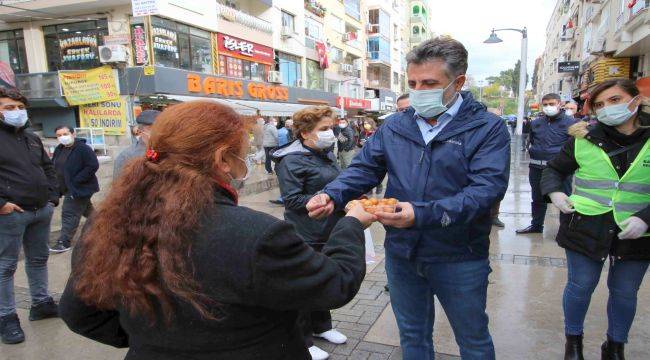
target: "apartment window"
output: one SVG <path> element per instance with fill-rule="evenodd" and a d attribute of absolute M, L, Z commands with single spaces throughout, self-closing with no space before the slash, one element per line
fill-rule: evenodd
<path fill-rule="evenodd" d="M 324 90 L 324 71 L 320 67 L 319 63 L 315 61 L 311 60 L 306 60 L 307 82 L 307 88 L 311 89 L 320 90 Z"/>
<path fill-rule="evenodd" d="M 333 80 L 328 80 L 328 87 L 327 91 L 331 93 L 337 94 L 341 94 L 339 93 L 340 89 L 340 82 Z"/>
<path fill-rule="evenodd" d="M 343 56 L 343 51 L 340 49 L 336 47 L 330 47 L 329 50 L 329 60 L 332 62 L 339 62 L 342 60 Z"/>
<path fill-rule="evenodd" d="M 11 31 L 6 31 L 0 32 L 0 61 L 3 61 L 10 65 L 14 73 L 27 73 L 28 70 L 24 40 L 22 30 L 13 30 Z"/>
<path fill-rule="evenodd" d="M 306 48 L 315 49 L 315 42 L 322 40 L 323 29 L 323 25 L 319 22 L 310 18 L 305 18 L 305 36 L 306 34 L 305 44 Z"/>
<path fill-rule="evenodd" d="M 340 18 L 334 15 L 331 15 L 329 21 L 328 19 L 328 24 L 330 24 L 332 29 L 337 32 L 341 33 L 341 34 L 345 32 L 345 22 Z"/>
<path fill-rule="evenodd" d="M 291 14 L 284 11 L 281 12 L 282 27 L 285 28 L 289 28 L 293 31 L 295 31 L 295 16 Z"/>
<path fill-rule="evenodd" d="M 398 86 L 399 84 L 399 76 L 397 72 L 393 72 L 393 84 L 394 86 Z"/>
<path fill-rule="evenodd" d="M 368 39 L 368 50 L 371 60 L 378 60 L 388 64 L 391 64 L 390 43 L 386 39 L 378 37 Z"/>
<path fill-rule="evenodd" d="M 93 68 L 101 65 L 98 53 L 98 46 L 103 44 L 103 36 L 108 35 L 107 21 L 104 19 L 100 20 L 96 20 L 56 25 L 43 27 L 46 53 L 49 71 L 66 70 L 80 70 Z"/>
<path fill-rule="evenodd" d="M 239 59 L 224 55 L 219 55 L 219 75 L 238 78 L 249 79 L 255 81 L 267 81 L 268 77 L 268 73 L 270 70 L 270 66 L 265 64 Z"/>
<path fill-rule="evenodd" d="M 344 0 L 344 3 L 346 14 L 353 18 L 357 20 L 361 19 L 360 5 L 360 1 L 358 0 Z"/>
<path fill-rule="evenodd" d="M 291 55 L 283 53 L 279 53 L 278 56 L 279 69 L 281 73 L 282 79 L 282 83 L 287 86 L 291 86 L 296 87 L 302 85 L 302 73 L 301 58 Z"/>
<path fill-rule="evenodd" d="M 420 7 L 419 5 L 415 5 L 414 7 L 413 5 L 413 9 L 412 11 L 413 15 L 419 15 L 420 13 Z"/>

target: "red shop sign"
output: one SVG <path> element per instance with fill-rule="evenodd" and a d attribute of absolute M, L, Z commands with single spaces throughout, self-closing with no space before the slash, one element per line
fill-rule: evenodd
<path fill-rule="evenodd" d="M 218 52 L 221 54 L 243 59 L 256 62 L 268 64 L 274 64 L 274 52 L 272 48 L 225 34 L 217 33 Z"/>
<path fill-rule="evenodd" d="M 357 99 L 344 97 L 337 97 L 337 107 L 340 107 L 342 103 L 344 104 L 344 108 L 347 109 L 368 109 L 372 106 L 370 100 L 361 99 Z"/>

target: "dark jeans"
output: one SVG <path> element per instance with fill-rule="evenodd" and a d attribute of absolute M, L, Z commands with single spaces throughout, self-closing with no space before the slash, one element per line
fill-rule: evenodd
<path fill-rule="evenodd" d="M 87 218 L 93 213 L 93 206 L 91 202 L 91 197 L 75 198 L 69 195 L 65 195 L 62 207 L 62 227 L 59 239 L 58 239 L 57 243 L 69 246 L 76 233 L 82 216 Z"/>
<path fill-rule="evenodd" d="M 541 191 L 541 181 L 543 168 L 541 167 L 530 165 L 529 168 L 529 180 L 531 187 L 531 191 L 532 201 L 531 205 L 532 215 L 532 220 L 531 225 L 541 228 L 544 224 L 544 221 L 547 208 L 547 204 Z M 567 195 L 571 195 L 572 183 L 572 177 L 570 176 L 565 179 L 563 186 L 563 190 Z"/>
<path fill-rule="evenodd" d="M 303 333 L 305 345 L 308 348 L 314 345 L 313 340 L 313 334 L 319 334 L 333 329 L 331 315 L 329 311 L 313 311 L 311 312 L 302 312 L 299 314 L 298 323 Z"/>
<path fill-rule="evenodd" d="M 265 168 L 268 173 L 272 173 L 273 172 L 271 155 L 276 147 L 264 147 L 265 155 Z"/>
<path fill-rule="evenodd" d="M 650 261 L 615 261 L 614 266 L 610 264 L 607 282 L 609 290 L 609 297 L 607 307 L 608 325 L 607 336 L 614 341 L 626 343 L 628 339 L 628 334 L 635 316 L 637 303 L 637 293 L 649 265 Z M 565 321 L 565 333 L 571 335 L 583 335 L 585 317 L 589 306 L 592 294 L 599 281 L 604 261 L 597 261 L 574 251 L 566 250 L 568 270 L 568 280 L 564 291 L 563 302 Z"/>
<path fill-rule="evenodd" d="M 48 282 L 47 263 L 49 255 L 48 245 L 50 229 L 50 224 L 53 212 L 53 205 L 48 205 L 36 211 L 14 212 L 7 215 L 0 215 L 0 317 L 16 312 L 14 293 L 14 276 L 17 266 L 21 244 L 25 254 L 25 270 L 28 279 L 32 304 L 36 304 L 49 299 L 48 290 Z"/>
<path fill-rule="evenodd" d="M 440 263 L 433 263 L 396 257 L 387 252 L 385 261 L 392 307 L 397 321 L 404 360 L 426 360 L 435 359 L 432 336 L 435 314 L 434 295 L 437 297 L 449 320 L 463 360 L 495 360 L 494 346 L 488 328 L 488 318 L 486 311 L 488 276 L 491 270 L 488 260 Z"/>

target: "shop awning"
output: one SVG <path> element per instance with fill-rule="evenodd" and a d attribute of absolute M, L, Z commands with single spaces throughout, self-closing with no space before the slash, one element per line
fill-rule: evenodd
<path fill-rule="evenodd" d="M 288 103 L 267 102 L 261 101 L 240 100 L 205 97 L 198 97 L 179 95 L 166 95 L 168 98 L 183 102 L 197 100 L 208 100 L 213 101 L 230 106 L 238 113 L 242 115 L 255 115 L 259 111 L 260 115 L 265 116 L 291 116 L 296 112 L 311 105 Z"/>
<path fill-rule="evenodd" d="M 251 107 L 233 103 L 225 99 L 205 97 L 199 97 L 179 95 L 166 95 L 167 98 L 175 100 L 182 102 L 191 101 L 201 100 L 205 100 L 217 102 L 231 107 L 238 113 L 242 115 L 256 115 L 256 109 Z"/>

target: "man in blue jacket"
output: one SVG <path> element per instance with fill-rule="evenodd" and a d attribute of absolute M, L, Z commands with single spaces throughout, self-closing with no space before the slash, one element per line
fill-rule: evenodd
<path fill-rule="evenodd" d="M 532 201 L 531 205 L 532 219 L 530 226 L 516 231 L 517 234 L 531 234 L 543 232 L 547 204 L 542 194 L 540 185 L 542 173 L 548 161 L 553 159 L 561 150 L 570 137 L 567 129 L 576 122 L 575 118 L 566 114 L 565 110 L 561 109 L 561 97 L 553 92 L 543 96 L 542 101 L 543 114 L 531 122 L 529 139 L 530 145 L 529 152 L 530 156 L 529 171 L 529 178 Z M 568 196 L 571 192 L 571 177 L 567 177 L 564 184 L 564 191 Z"/>
<path fill-rule="evenodd" d="M 438 298 L 450 321 L 463 359 L 494 360 L 494 347 L 488 329 L 488 317 L 485 311 L 488 279 L 491 270 L 488 257 L 491 207 L 504 196 L 508 184 L 510 155 L 510 136 L 501 118 L 490 113 L 467 92 L 460 92 L 466 79 L 467 51 L 461 43 L 449 37 L 438 37 L 425 42 L 407 54 L 407 70 L 411 107 L 406 111 L 393 114 L 369 140 L 347 170 L 310 201 L 307 207 L 313 217 L 325 216 L 378 185 L 381 179 L 388 173 L 387 197 L 400 199 L 397 213 L 377 213 L 376 217 L 386 228 L 386 266 L 392 306 L 397 320 L 404 360 L 433 359 L 434 294 Z"/>
<path fill-rule="evenodd" d="M 62 209 L 62 227 L 60 235 L 55 246 L 49 250 L 54 253 L 61 253 L 69 250 L 82 216 L 88 218 L 93 210 L 91 199 L 92 195 L 100 190 L 96 175 L 99 165 L 96 155 L 91 147 L 86 144 L 86 139 L 76 139 L 73 128 L 66 126 L 59 126 L 54 130 L 59 143 L 54 152 L 53 161 L 59 182 L 59 194 L 64 197 Z"/>

